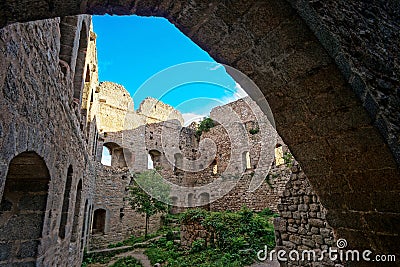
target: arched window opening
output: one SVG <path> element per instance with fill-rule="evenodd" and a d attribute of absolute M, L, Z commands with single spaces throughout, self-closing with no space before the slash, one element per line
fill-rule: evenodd
<path fill-rule="evenodd" d="M 170 213 L 173 214 L 177 214 L 179 212 L 178 208 L 177 204 L 178 206 L 178 197 L 174 196 L 172 197 L 171 198 L 171 206 Z"/>
<path fill-rule="evenodd" d="M 15 157 L 11 160 L 5 182 L 3 194 L 0 206 L 0 244 L 1 248 L 7 248 L 11 253 L 7 253 L 6 250 L 0 249 L 0 266 L 13 266 L 17 261 L 19 265 L 29 266 L 35 265 L 38 254 L 38 247 L 41 241 L 46 210 L 50 176 L 47 166 L 43 159 L 34 152 L 24 152 Z"/>
<path fill-rule="evenodd" d="M 282 145 L 278 144 L 277 143 L 275 150 L 275 165 L 278 166 L 279 166 L 285 163 L 284 158 L 283 149 Z"/>
<path fill-rule="evenodd" d="M 85 66 L 87 67 L 86 68 L 85 83 L 86 83 L 90 82 L 90 78 L 91 76 L 89 64 Z"/>
<path fill-rule="evenodd" d="M 111 152 L 109 148 L 105 146 L 103 146 L 102 153 L 101 163 L 106 166 L 111 166 Z"/>
<path fill-rule="evenodd" d="M 127 167 L 126 161 L 125 160 L 123 148 L 117 144 L 112 142 L 108 142 L 103 145 L 103 149 L 101 163 L 106 166 L 109 166 L 121 168 Z"/>
<path fill-rule="evenodd" d="M 94 212 L 93 218 L 92 233 L 95 234 L 103 234 L 105 233 L 106 219 L 106 210 L 104 209 L 96 209 Z"/>
<path fill-rule="evenodd" d="M 215 158 L 214 161 L 213 160 L 211 167 L 212 165 L 212 171 L 213 175 L 216 175 L 218 172 L 218 166 L 217 161 Z"/>
<path fill-rule="evenodd" d="M 81 248 L 84 248 L 86 236 L 88 225 L 89 224 L 88 217 L 89 212 L 88 199 L 86 199 L 85 204 L 84 210 L 84 214 L 83 225 L 81 235 Z"/>
<path fill-rule="evenodd" d="M 60 238 L 64 239 L 65 237 L 66 231 L 66 227 L 68 216 L 69 207 L 71 190 L 72 183 L 73 177 L 73 169 L 71 165 L 70 165 L 67 172 L 67 176 L 64 189 L 63 199 L 63 203 L 62 208 L 60 225 L 58 234 Z"/>
<path fill-rule="evenodd" d="M 86 21 L 83 21 L 81 27 L 78 51 L 78 53 L 75 66 L 74 77 L 73 82 L 74 80 L 74 92 L 73 96 L 76 102 L 81 106 L 82 96 L 82 91 L 84 84 L 84 79 L 83 79 L 86 56 L 86 53 L 88 45 L 88 35 L 87 26 L 85 22 Z"/>
<path fill-rule="evenodd" d="M 121 220 L 125 215 L 124 210 L 124 208 L 120 208 L 120 213 L 119 216 Z"/>
<path fill-rule="evenodd" d="M 153 169 L 156 168 L 161 167 L 161 152 L 160 152 L 157 150 L 150 150 L 148 155 L 149 163 L 148 165 L 149 169 Z"/>
<path fill-rule="evenodd" d="M 244 170 L 248 170 L 251 169 L 251 161 L 250 154 L 247 150 L 246 152 L 243 152 L 242 156 L 243 168 Z"/>
<path fill-rule="evenodd" d="M 152 158 L 150 154 L 148 154 L 148 169 L 154 169 L 154 163 Z"/>
<path fill-rule="evenodd" d="M 182 171 L 183 165 L 183 155 L 180 153 L 176 153 L 174 156 L 174 174 L 177 175 L 181 174 L 184 172 Z"/>
<path fill-rule="evenodd" d="M 201 207 L 209 211 L 210 211 L 210 197 L 209 193 L 205 192 L 204 191 L 201 195 L 200 193 L 199 199 L 199 203 Z"/>
<path fill-rule="evenodd" d="M 81 205 L 82 185 L 82 180 L 80 180 L 77 187 L 75 201 L 74 215 L 73 220 L 72 231 L 71 242 L 75 242 L 77 241 L 78 233 L 79 220 L 80 216 Z"/>
<path fill-rule="evenodd" d="M 188 193 L 188 207 L 193 207 L 194 205 L 194 196 L 191 192 L 189 195 Z"/>

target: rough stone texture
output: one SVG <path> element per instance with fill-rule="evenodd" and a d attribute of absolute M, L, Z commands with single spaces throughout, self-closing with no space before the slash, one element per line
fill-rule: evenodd
<path fill-rule="evenodd" d="M 98 121 L 97 121 L 100 134 L 101 133 L 106 132 L 114 132 L 121 131 L 125 129 L 125 117 L 131 104 L 133 109 L 133 102 L 128 91 L 121 85 L 116 84 L 111 82 L 102 82 L 99 86 L 99 98 L 100 106 L 98 114 Z"/>
<path fill-rule="evenodd" d="M 92 233 L 90 241 L 90 249 L 95 249 L 106 248 L 109 244 L 119 242 L 128 239 L 131 235 L 138 236 L 144 235 L 145 227 L 145 216 L 132 210 L 128 200 L 129 194 L 128 188 L 132 183 L 132 176 L 127 168 L 123 169 L 117 167 L 107 166 L 103 166 L 97 162 L 97 170 L 96 189 L 94 205 L 94 211 L 100 208 L 106 210 L 104 233 Z M 149 233 L 157 231 L 161 225 L 161 213 L 150 217 L 149 223 Z"/>
<path fill-rule="evenodd" d="M 38 22 L 12 25 L 0 30 L 0 88 L 0 123 L 2 131 L 0 138 L 0 193 L 6 200 L 11 189 L 8 185 L 12 178 L 7 176 L 12 170 L 7 168 L 14 157 L 29 150 L 40 156 L 47 167 L 50 179 L 48 186 L 48 196 L 46 201 L 34 193 L 28 200 L 28 193 L 21 198 L 19 205 L 27 214 L 13 217 L 12 228 L 7 230 L 9 224 L 3 224 L 7 214 L 2 213 L 0 226 L 1 238 L 14 235 L 16 239 L 20 235 L 27 237 L 34 234 L 41 238 L 36 252 L 34 252 L 35 240 L 21 243 L 19 251 L 12 248 L 12 252 L 18 259 L 6 256 L 8 249 L 2 249 L 0 265 L 16 261 L 24 262 L 28 265 L 34 263 L 38 266 L 63 266 L 80 264 L 86 232 L 81 235 L 84 223 L 81 216 L 77 222 L 74 218 L 84 212 L 83 203 L 87 200 L 91 204 L 94 185 L 94 171 L 80 126 L 81 119 L 78 107 L 73 100 L 73 72 L 63 72 L 59 62 L 60 40 L 65 36 L 60 36 L 60 19 L 53 19 Z M 58 237 L 65 182 L 67 178 L 67 169 L 71 164 L 74 170 L 69 209 L 66 224 L 66 235 L 64 239 Z M 42 219 L 24 218 L 24 216 L 30 216 L 27 210 L 35 209 L 44 204 L 46 208 Z M 91 19 L 85 15 L 75 18 L 78 33 L 84 20 L 88 26 Z M 29 180 L 21 186 L 21 190 L 33 190 L 41 188 L 40 184 L 31 184 Z M 80 180 L 83 182 L 81 203 L 76 203 L 77 185 Z M 20 169 L 38 174 L 37 163 Z M 74 224 L 79 236 L 78 242 L 70 242 Z M 85 55 L 75 52 L 76 57 L 85 59 Z M 7 209 L 8 202 L 2 200 L 2 206 Z M 19 173 L 15 177 L 23 177 L 23 173 Z M 79 214 L 74 214 L 77 209 Z M 79 48 L 75 45 L 74 50 Z"/>
<path fill-rule="evenodd" d="M 202 239 L 206 241 L 207 243 L 210 242 L 210 237 L 211 237 L 207 230 L 201 225 L 201 221 L 189 221 L 181 224 L 180 230 L 181 232 L 181 246 L 187 249 L 191 248 L 194 241 L 198 239 Z"/>
<path fill-rule="evenodd" d="M 174 120 L 178 120 L 183 126 L 184 121 L 182 116 L 180 112 L 176 110 L 171 106 L 164 103 L 156 99 L 148 97 L 141 103 L 137 111 L 139 115 L 145 116 L 145 124 L 157 123 L 163 121 Z"/>
<path fill-rule="evenodd" d="M 313 190 L 307 178 L 296 162 L 295 162 L 292 168 L 292 174 L 289 180 L 286 184 L 278 206 L 280 217 L 275 219 L 274 224 L 276 240 L 276 250 L 286 250 L 288 255 L 291 250 L 296 250 L 300 252 L 307 250 L 311 250 L 315 251 L 316 255 L 320 256 L 321 251 L 336 247 L 336 240 L 334 236 L 333 228 L 329 224 L 326 219 L 326 210 L 320 202 L 318 197 Z M 317 262 L 309 261 L 295 261 L 281 262 L 281 266 L 314 266 L 311 264 L 319 264 L 322 266 L 335 266 L 340 261 L 332 262 L 327 255 L 324 259 Z"/>
<path fill-rule="evenodd" d="M 369 5 L 361 1 L 291 1 L 292 5 L 284 1 L 131 1 L 69 1 L 9 1 L 1 3 L 1 26 L 17 21 L 24 21 L 84 13 L 103 14 L 130 14 L 163 16 L 167 18 L 218 61 L 232 65 L 250 76 L 262 90 L 274 113 L 278 131 L 302 167 L 323 205 L 332 216 L 327 218 L 339 237 L 346 237 L 351 245 L 366 245 L 376 252 L 394 253 L 399 246 L 398 232 L 391 226 L 398 222 L 400 209 L 398 199 L 400 189 L 398 163 L 399 132 L 398 77 L 399 70 L 398 57 L 398 3 L 379 1 Z M 8 104 L 19 100 L 22 90 L 17 91 L 9 88 L 20 87 L 20 80 L 12 78 L 29 76 L 20 74 L 21 70 L 33 72 L 50 65 L 32 61 L 33 69 L 23 67 L 31 64 L 20 64 L 16 67 L 8 67 L 3 58 L 1 82 L 8 78 L 2 90 L 7 105 L 1 106 L 16 109 L 28 120 L 33 120 L 26 110 L 29 104 L 14 105 Z M 18 47 L 16 37 L 3 51 L 23 62 L 31 51 L 29 44 L 36 42 L 25 42 L 24 48 Z M 8 120 L 1 126 L 2 138 L 17 146 L 14 120 Z M 44 45 L 36 48 L 46 62 L 45 54 L 54 58 L 55 52 Z M 14 153 L 5 152 L 6 161 L 0 164 L 0 169 L 4 171 Z M 41 91 L 30 104 L 36 105 L 44 101 L 44 95 Z M 52 70 L 44 79 L 32 79 L 41 82 L 58 77 Z M 357 220 L 346 220 L 350 216 L 362 218 L 363 224 L 361 228 Z M 74 90 L 70 88 L 62 97 L 67 100 Z M 43 36 L 33 29 L 31 38 Z M 58 85 L 49 83 L 45 88 L 52 90 Z M 29 134 L 18 130 L 19 135 Z M 67 120 L 78 124 L 78 120 Z M 380 218 L 388 219 L 384 223 Z M 59 32 L 53 31 L 55 37 Z"/>

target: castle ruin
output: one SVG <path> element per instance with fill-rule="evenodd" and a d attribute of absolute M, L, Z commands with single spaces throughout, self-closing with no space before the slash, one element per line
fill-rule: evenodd
<path fill-rule="evenodd" d="M 250 76 L 261 88 L 276 117 L 278 131 L 305 172 L 294 166 L 277 207 L 282 219 L 276 223 L 277 244 L 286 248 L 323 248 L 344 237 L 353 249 L 372 249 L 376 253 L 398 253 L 399 184 L 398 96 L 398 64 L 393 63 L 398 54 L 398 42 L 387 41 L 399 39 L 393 4 L 374 3 L 372 8 L 358 2 L 347 3 L 336 1 L 326 3 L 302 1 L 250 1 L 238 6 L 234 3 L 161 1 L 156 3 L 117 3 L 58 1 L 50 3 L 25 3 L 9 0 L 1 11 L 0 50 L 1 54 L 0 85 L 0 190 L 1 194 L 0 237 L 0 264 L 16 266 L 79 266 L 93 227 L 94 215 L 109 218 L 96 202 L 97 192 L 96 185 L 101 179 L 102 167 L 99 162 L 102 146 L 107 143 L 118 168 L 123 169 L 133 158 L 127 159 L 118 144 L 118 132 L 126 129 L 125 122 L 106 118 L 110 108 L 121 105 L 130 114 L 129 96 L 121 97 L 121 102 L 101 96 L 96 60 L 95 35 L 90 28 L 90 16 L 77 14 L 132 14 L 165 16 L 217 60 L 234 66 Z M 104 170 L 104 178 L 113 176 L 128 180 L 120 171 Z M 165 117 L 144 122 L 152 127 L 163 122 Z M 235 198 L 229 195 L 225 198 L 235 206 Z M 114 85 L 118 93 L 124 93 L 120 86 Z M 377 49 L 386 44 L 388 49 Z"/>

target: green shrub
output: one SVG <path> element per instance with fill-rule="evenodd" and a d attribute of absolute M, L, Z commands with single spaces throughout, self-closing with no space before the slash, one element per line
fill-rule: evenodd
<path fill-rule="evenodd" d="M 215 126 L 215 125 L 214 121 L 210 118 L 204 118 L 199 124 L 196 131 L 196 136 L 200 137 L 201 136 L 203 132 L 208 132 L 211 128 Z"/>
<path fill-rule="evenodd" d="M 190 251 L 193 252 L 199 252 L 205 249 L 206 247 L 206 242 L 205 240 L 200 238 L 200 239 L 195 240 L 192 244 L 192 247 Z"/>
<path fill-rule="evenodd" d="M 256 259 L 256 253 L 266 245 L 270 248 L 275 247 L 275 240 L 273 227 L 270 223 L 273 213 L 269 209 L 256 213 L 244 207 L 238 212 L 224 211 L 226 212 L 209 212 L 202 209 L 190 209 L 181 215 L 181 223 L 186 223 L 195 221 L 202 225 L 207 230 L 211 237 L 216 237 L 208 242 L 203 239 L 199 239 L 193 242 L 190 251 L 185 251 L 176 246 L 168 249 L 166 241 L 160 240 L 154 243 L 154 248 L 145 252 L 148 256 L 153 258 L 152 264 L 158 263 L 162 263 L 166 266 L 175 267 L 188 267 L 197 266 L 204 267 L 219 266 L 224 267 L 229 266 L 233 267 L 251 265 Z"/>
<path fill-rule="evenodd" d="M 259 128 L 252 128 L 254 129 L 251 129 L 250 128 L 249 133 L 253 135 L 259 133 Z"/>

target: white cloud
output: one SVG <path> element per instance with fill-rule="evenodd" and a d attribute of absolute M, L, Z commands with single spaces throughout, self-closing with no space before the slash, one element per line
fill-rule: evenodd
<path fill-rule="evenodd" d="M 236 89 L 235 96 L 239 98 L 237 99 L 243 98 L 247 96 L 248 96 L 248 95 L 244 89 L 242 88 L 240 84 L 236 82 L 235 89 Z"/>
<path fill-rule="evenodd" d="M 189 125 L 193 122 L 198 122 L 202 120 L 202 119 L 207 116 L 203 114 L 189 113 L 184 113 L 182 114 L 184 121 L 184 126 L 188 126 Z"/>
<path fill-rule="evenodd" d="M 222 102 L 225 104 L 233 102 L 237 100 L 248 96 L 248 95 L 245 91 L 240 85 L 240 84 L 236 82 L 235 87 L 235 91 L 233 94 L 233 95 L 222 98 L 221 101 Z"/>

